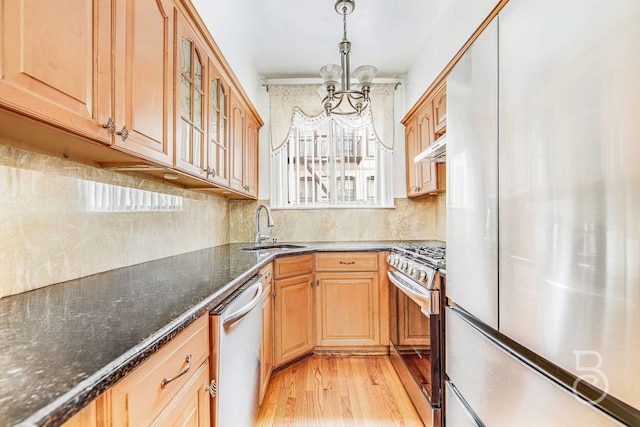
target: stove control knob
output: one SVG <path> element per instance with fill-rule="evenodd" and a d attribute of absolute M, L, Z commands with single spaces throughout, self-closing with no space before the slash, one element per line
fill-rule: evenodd
<path fill-rule="evenodd" d="M 422 269 L 418 269 L 416 278 L 417 280 L 422 282 L 426 281 L 427 275 L 426 271 Z"/>
<path fill-rule="evenodd" d="M 413 266 L 409 266 L 407 269 L 407 274 L 411 277 L 413 278 L 415 273 L 415 268 Z"/>
<path fill-rule="evenodd" d="M 387 259 L 386 261 L 388 265 L 389 264 L 392 265 L 392 262 L 395 256 L 392 254 L 390 254 Z"/>
<path fill-rule="evenodd" d="M 407 261 L 401 260 L 398 265 L 398 268 L 402 271 L 406 272 L 408 265 Z"/>

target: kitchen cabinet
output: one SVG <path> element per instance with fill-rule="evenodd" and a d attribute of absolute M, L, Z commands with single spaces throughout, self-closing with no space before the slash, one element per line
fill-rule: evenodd
<path fill-rule="evenodd" d="M 375 346 L 381 344 L 380 300 L 379 274 L 378 270 L 379 254 L 374 252 L 339 252 L 337 253 L 317 253 L 316 258 L 316 345 L 320 347 L 344 347 Z"/>
<path fill-rule="evenodd" d="M 204 48 L 197 35 L 179 12 L 176 16 L 176 28 L 175 53 L 177 66 L 175 72 L 176 115 L 175 164 L 176 168 L 197 176 L 206 177 L 206 147 L 207 149 L 206 122 L 205 117 L 206 111 L 208 72 L 209 59 Z"/>
<path fill-rule="evenodd" d="M 210 413 L 210 403 L 207 389 L 209 374 L 209 316 L 204 315 L 191 325 L 111 389 L 109 391 L 111 425 L 118 426 L 147 425 L 152 423 L 162 425 L 172 425 L 190 420 L 190 425 L 209 425 Z"/>
<path fill-rule="evenodd" d="M 406 162 L 407 184 L 407 191 L 408 197 L 416 197 L 435 194 L 445 191 L 445 180 L 446 172 L 444 163 L 425 162 L 415 163 L 413 157 L 425 150 L 440 137 L 446 133 L 446 86 L 442 83 L 436 87 L 432 94 L 427 97 L 424 102 L 416 104 L 402 122 L 405 126 Z"/>
<path fill-rule="evenodd" d="M 244 108 L 236 97 L 233 92 L 231 95 L 231 127 L 230 142 L 231 156 L 230 185 L 231 189 L 241 192 L 245 192 L 244 183 L 244 162 L 245 134 L 246 126 Z"/>
<path fill-rule="evenodd" d="M 63 424 L 62 423 L 62 427 L 92 427 L 98 425 L 97 416 L 97 406 L 96 401 L 93 401 L 79 412 Z"/>
<path fill-rule="evenodd" d="M 207 179 L 217 184 L 227 187 L 229 186 L 229 120 L 228 116 L 229 112 L 229 86 L 223 78 L 218 68 L 210 58 L 209 63 L 209 100 L 208 107 L 209 111 L 208 120 L 207 168 Z"/>
<path fill-rule="evenodd" d="M 173 73 L 174 53 L 172 48 L 174 44 L 174 3 L 170 0 L 116 0 L 114 27 L 115 49 L 115 79 L 114 83 L 116 136 L 114 134 L 114 146 L 121 150 L 166 166 L 173 166 L 173 98 L 174 90 Z"/>
<path fill-rule="evenodd" d="M 246 113 L 246 108 L 239 98 L 232 91 L 231 96 L 231 134 L 230 141 L 231 161 L 230 180 L 229 185 L 232 190 L 242 193 L 252 198 L 257 198 L 257 180 L 258 136 L 259 126 L 257 121 L 253 116 Z"/>
<path fill-rule="evenodd" d="M 443 82 L 436 90 L 433 100 L 434 135 L 436 139 L 446 133 L 447 115 L 447 87 Z"/>
<path fill-rule="evenodd" d="M 247 117 L 246 139 L 243 153 L 244 163 L 243 188 L 250 197 L 257 198 L 258 176 L 258 153 L 259 131 L 259 127 L 255 119 L 251 116 Z"/>
<path fill-rule="evenodd" d="M 274 365 L 274 294 L 273 289 L 272 264 L 268 264 L 259 271 L 263 278 L 262 317 L 262 332 L 260 370 L 260 388 L 259 403 L 261 404 L 267 388 Z"/>
<path fill-rule="evenodd" d="M 58 128 L 70 131 L 85 138 L 105 144 L 111 144 L 111 134 L 101 125 L 107 123 L 112 113 L 111 94 L 112 82 L 111 71 L 112 49 L 111 18 L 113 0 L 66 0 L 62 2 L 44 2 L 36 0 L 6 1 L 0 5 L 0 106 Z"/>
<path fill-rule="evenodd" d="M 313 279 L 313 254 L 279 258 L 274 261 L 275 297 L 275 365 L 279 366 L 292 360 L 312 350 L 314 346 L 314 298 L 312 285 Z"/>
<path fill-rule="evenodd" d="M 178 172 L 175 183 L 186 188 L 211 192 L 229 197 L 257 198 L 257 162 L 258 132 L 263 123 L 192 4 L 187 0 L 69 0 L 54 4 L 25 0 L 20 2 L 3 2 L 0 8 L 0 134 L 6 144 L 100 167 L 165 179 L 166 172 Z M 235 108 L 232 114 L 231 100 Z"/>

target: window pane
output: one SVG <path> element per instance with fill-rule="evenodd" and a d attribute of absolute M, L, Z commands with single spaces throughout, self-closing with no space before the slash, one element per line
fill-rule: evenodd
<path fill-rule="evenodd" d="M 181 99 L 181 113 L 182 117 L 186 118 L 191 121 L 191 83 L 182 75 Z"/>
<path fill-rule="evenodd" d="M 385 149 L 375 135 L 373 128 L 358 129 L 348 128 L 348 122 L 331 121 L 319 127 L 318 121 L 310 117 L 296 116 L 289 131 L 289 140 L 280 148 L 271 154 L 272 168 L 271 204 L 275 207 L 328 207 L 344 205 L 349 206 L 393 206 L 391 178 L 392 151 Z"/>
<path fill-rule="evenodd" d="M 203 142 L 202 133 L 198 130 L 194 129 L 193 138 L 193 164 L 199 167 L 203 166 L 202 165 L 202 160 L 201 156 L 202 150 L 202 140 Z"/>
<path fill-rule="evenodd" d="M 182 55 L 181 68 L 183 73 L 191 77 L 191 60 L 192 42 L 188 40 L 182 40 Z"/>
<path fill-rule="evenodd" d="M 203 121 L 202 117 L 203 115 L 203 99 L 202 94 L 198 90 L 194 90 L 194 97 L 193 101 L 194 105 L 194 113 L 193 122 L 196 127 L 202 129 L 202 125 Z"/>
<path fill-rule="evenodd" d="M 198 54 L 195 51 L 194 58 L 194 63 L 195 67 L 194 74 L 194 82 L 196 87 L 200 89 L 202 89 L 202 83 L 203 67 Z"/>
<path fill-rule="evenodd" d="M 180 139 L 181 145 L 181 159 L 188 162 L 191 160 L 191 125 L 183 120 L 181 122 L 181 141 Z"/>

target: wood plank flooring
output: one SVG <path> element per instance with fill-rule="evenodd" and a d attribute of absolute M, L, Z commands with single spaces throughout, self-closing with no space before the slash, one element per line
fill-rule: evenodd
<path fill-rule="evenodd" d="M 257 426 L 274 426 L 424 426 L 387 356 L 347 356 L 314 355 L 295 363 L 273 374 L 260 409 Z"/>

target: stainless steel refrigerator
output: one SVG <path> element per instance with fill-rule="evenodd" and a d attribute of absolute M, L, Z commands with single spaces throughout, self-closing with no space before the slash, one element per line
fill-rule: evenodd
<path fill-rule="evenodd" d="M 447 426 L 581 426 L 640 425 L 640 1 L 636 0 L 510 0 L 452 71 L 448 79 L 447 211 L 446 346 L 445 422 Z"/>

